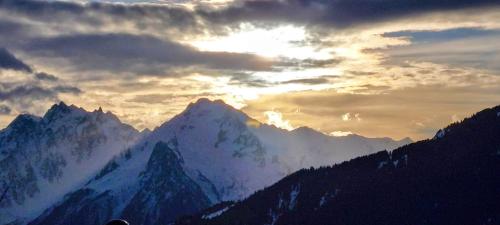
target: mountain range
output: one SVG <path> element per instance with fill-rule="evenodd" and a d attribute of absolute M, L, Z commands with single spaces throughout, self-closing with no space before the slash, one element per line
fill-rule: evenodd
<path fill-rule="evenodd" d="M 5 200 L 0 203 L 0 224 L 72 224 L 99 225 L 112 218 L 124 218 L 135 224 L 163 224 L 175 221 L 179 216 L 192 214 L 221 202 L 242 200 L 256 191 L 271 185 L 287 175 L 304 168 L 325 166 L 386 149 L 390 150 L 410 143 L 409 138 L 397 141 L 387 138 L 367 138 L 356 135 L 333 137 L 305 127 L 289 131 L 258 122 L 242 112 L 220 101 L 201 99 L 190 105 L 181 113 L 152 131 L 140 132 L 122 122 L 110 112 L 105 113 L 100 109 L 90 112 L 78 107 L 61 103 L 55 105 L 42 117 L 21 114 L 6 128 L 0 131 L 0 166 L 1 190 L 8 189 Z"/>
<path fill-rule="evenodd" d="M 0 132 L 0 187 L 4 190 L 8 188 L 7 195 L 0 204 L 0 224 L 15 220 L 21 220 L 37 215 L 41 209 L 48 207 L 68 192 L 76 188 L 90 176 L 95 174 L 115 156 L 136 142 L 142 134 L 130 126 L 122 123 L 112 113 L 105 113 L 100 109 L 92 112 L 88 112 L 81 108 L 60 103 L 54 106 L 42 117 L 24 114 L 19 116 L 7 127 Z"/>
<path fill-rule="evenodd" d="M 179 219 L 175 225 L 241 225 L 245 224 L 258 225 L 306 225 L 331 224 L 360 225 L 370 224 L 377 225 L 426 224 L 440 225 L 477 224 L 491 225 L 500 223 L 500 106 L 484 110 L 461 122 L 454 123 L 443 129 L 439 130 L 434 138 L 406 145 L 392 151 L 382 151 L 331 166 L 312 169 L 303 169 L 286 177 L 271 186 L 259 191 L 242 201 L 220 203 L 197 214 Z"/>

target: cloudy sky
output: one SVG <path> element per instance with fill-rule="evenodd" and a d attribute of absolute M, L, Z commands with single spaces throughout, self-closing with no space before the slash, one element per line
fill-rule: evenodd
<path fill-rule="evenodd" d="M 416 140 L 431 137 L 439 128 L 484 108 L 500 104 L 500 0 L 464 0 L 446 1 L 424 0 L 271 0 L 246 1 L 242 0 L 154 0 L 64 1 L 0 0 L 0 127 L 5 127 L 19 113 L 43 114 L 51 105 L 61 100 L 90 110 L 101 106 L 139 129 L 154 128 L 181 111 L 190 102 L 202 97 L 221 99 L 259 120 L 287 129 L 308 126 L 331 135 L 357 134 L 372 137 L 412 138 Z"/>

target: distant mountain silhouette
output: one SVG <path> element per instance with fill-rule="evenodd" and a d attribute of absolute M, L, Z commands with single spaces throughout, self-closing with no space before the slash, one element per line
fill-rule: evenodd
<path fill-rule="evenodd" d="M 330 224 L 334 225 L 402 225 L 425 224 L 443 225 L 466 224 L 500 224 L 500 106 L 484 110 L 461 122 L 452 124 L 438 132 L 434 138 L 407 145 L 390 152 L 384 151 L 361 157 L 330 167 L 324 167 L 317 169 L 303 169 L 252 195 L 245 200 L 238 202 L 225 202 L 210 208 L 196 215 L 180 218 L 175 225 L 326 225 Z"/>

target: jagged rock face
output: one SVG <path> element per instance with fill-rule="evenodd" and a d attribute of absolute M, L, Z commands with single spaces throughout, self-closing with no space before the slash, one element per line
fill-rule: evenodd
<path fill-rule="evenodd" d="M 29 115 L 20 115 L 6 128 L 0 132 L 0 172 L 1 188 L 10 187 L 7 196 L 0 204 L 0 224 L 38 213 L 76 186 L 82 183 L 106 164 L 111 158 L 127 148 L 139 138 L 139 133 L 132 127 L 121 123 L 114 115 L 97 110 L 91 113 L 79 108 L 61 103 L 52 107 L 42 118 Z"/>
<path fill-rule="evenodd" d="M 195 178 L 197 174 L 201 173 L 214 184 L 217 196 L 209 195 L 212 200 L 221 201 L 242 199 L 255 191 L 271 184 L 288 174 L 305 167 L 329 165 L 361 155 L 372 153 L 385 149 L 391 149 L 409 143 L 407 140 L 395 141 L 385 138 L 365 138 L 360 136 L 336 137 L 328 136 L 308 128 L 301 128 L 291 132 L 260 123 L 241 112 L 225 104 L 221 101 L 210 101 L 206 99 L 200 99 L 195 103 L 188 106 L 186 110 L 154 131 L 147 140 L 152 143 L 174 139 L 178 144 L 178 148 L 185 162 L 185 168 L 197 183 L 201 183 L 202 179 Z M 199 184 L 208 192 L 212 187 Z"/>
<path fill-rule="evenodd" d="M 171 222 L 179 216 L 193 213 L 215 203 L 210 200 L 200 186 L 185 172 L 182 157 L 179 152 L 177 142 L 173 139 L 167 142 L 158 142 L 154 144 L 145 141 L 115 157 L 100 171 L 80 189 L 67 195 L 64 199 L 47 210 L 30 224 L 35 225 L 44 224 L 63 224 L 100 225 L 113 218 L 125 218 L 135 224 L 165 224 L 167 220 Z M 73 219 L 84 217 L 100 218 L 90 221 L 78 222 Z M 83 207 L 88 209 L 97 208 L 104 209 L 91 212 L 79 210 Z M 207 179 L 205 185 L 214 186 Z"/>
<path fill-rule="evenodd" d="M 80 187 L 79 190 L 91 190 L 87 197 L 71 203 L 76 206 L 89 204 L 93 201 L 100 201 L 93 196 L 105 196 L 114 206 L 111 210 L 109 219 L 122 216 L 140 224 L 145 223 L 152 224 L 158 221 L 171 219 L 197 209 L 207 204 L 214 204 L 224 200 L 232 200 L 241 199 L 260 189 L 273 183 L 291 172 L 303 167 L 318 166 L 313 160 L 323 158 L 322 163 L 332 163 L 343 160 L 347 156 L 356 155 L 357 147 L 361 148 L 360 154 L 369 151 L 377 151 L 380 147 L 399 144 L 392 140 L 384 144 L 376 144 L 373 140 L 365 138 L 341 139 L 324 135 L 312 130 L 305 135 L 298 132 L 291 132 L 259 123 L 241 112 L 219 101 L 201 100 L 189 105 L 186 110 L 150 133 L 129 150 L 114 158 L 88 182 Z M 70 206 L 67 197 L 41 216 L 32 224 L 46 224 L 47 218 L 52 218 L 57 209 L 62 206 Z M 172 157 L 168 155 L 163 155 L 155 151 L 157 143 L 164 143 L 178 157 L 179 165 L 171 164 L 169 160 L 161 159 Z M 165 177 L 175 177 L 176 183 L 184 184 L 182 189 L 174 185 L 166 185 L 170 182 Z M 78 218 L 83 216 L 77 209 L 69 208 L 65 210 Z M 170 172 L 166 173 L 163 168 L 174 166 L 175 176 Z M 348 149 L 335 148 L 327 149 L 339 143 Z M 311 148 L 299 149 L 309 145 Z M 348 144 L 360 141 L 360 144 Z M 202 194 L 197 191 L 201 188 Z"/>
<path fill-rule="evenodd" d="M 159 225 L 174 221 L 177 216 L 194 213 L 212 204 L 202 190 L 190 177 L 186 175 L 182 167 L 182 162 L 178 154 L 167 143 L 159 142 L 153 148 L 151 155 L 144 170 L 134 177 L 129 174 L 125 175 L 129 179 L 137 179 L 136 187 L 129 187 L 125 189 L 133 190 L 121 196 L 114 190 L 99 191 L 97 187 L 81 189 L 66 196 L 62 203 L 47 211 L 29 224 L 36 225 L 57 225 L 70 224 L 74 225 L 103 224 L 114 217 L 126 218 L 131 224 L 144 225 Z M 110 169 L 108 168 L 121 169 L 116 161 L 112 161 L 103 171 Z M 124 196 L 128 198 L 127 202 L 120 199 Z M 99 180 L 107 174 L 94 178 Z M 127 157 L 125 153 L 122 157 L 125 161 Z"/>
<path fill-rule="evenodd" d="M 177 154 L 166 144 L 162 142 L 158 142 L 154 148 L 145 170 L 140 175 L 141 189 L 134 196 L 130 202 L 123 211 L 121 218 L 127 219 L 131 224 L 144 225 L 150 225 L 163 224 L 174 221 L 178 216 L 191 214 L 209 206 L 211 204 L 209 199 L 205 195 L 200 187 L 188 176 L 184 172 Z"/>
<path fill-rule="evenodd" d="M 267 151 L 259 139 L 246 123 L 252 118 L 220 101 L 213 102 L 203 99 L 191 105 L 182 113 L 153 132 L 148 140 L 153 143 L 157 141 L 168 140 L 173 140 L 177 143 L 179 152 L 185 162 L 184 167 L 186 171 L 208 194 L 212 201 L 217 202 L 221 200 L 242 198 L 261 187 L 271 180 L 285 175 L 278 164 L 273 162 L 268 158 Z M 212 184 L 206 184 L 206 179 Z"/>

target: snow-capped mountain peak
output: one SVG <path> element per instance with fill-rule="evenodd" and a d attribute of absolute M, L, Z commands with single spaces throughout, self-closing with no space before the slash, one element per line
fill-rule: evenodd
<path fill-rule="evenodd" d="M 238 111 L 232 107 L 221 100 L 211 100 L 207 98 L 200 98 L 195 102 L 189 103 L 187 107 L 186 108 L 187 111 L 192 110 L 202 110 L 200 111 L 207 110 L 222 111 L 227 110 Z"/>
<path fill-rule="evenodd" d="M 173 215 L 161 220 L 157 213 L 159 209 L 172 209 L 172 204 L 180 205 L 178 197 L 192 203 L 170 212 L 175 214 L 194 210 L 220 201 L 241 199 L 273 183 L 288 174 L 304 167 L 328 165 L 364 154 L 391 148 L 398 143 L 379 139 L 340 137 L 332 137 L 308 128 L 300 128 L 294 131 L 289 131 L 263 124 L 219 100 L 202 99 L 190 104 L 184 111 L 151 132 L 145 131 L 140 134 L 141 140 L 129 148 L 125 149 L 111 159 L 97 171 L 93 173 L 93 177 L 69 194 L 64 199 L 35 220 L 32 224 L 49 224 L 54 225 L 71 223 L 76 225 L 74 218 L 88 222 L 85 218 L 92 217 L 95 224 L 103 223 L 112 217 L 125 217 L 132 212 L 137 212 L 137 218 L 128 218 L 141 224 L 160 224 L 169 222 L 178 215 Z M 95 121 L 107 114 L 99 110 L 78 117 L 79 108 L 59 103 L 54 109 L 54 114 L 57 119 L 52 125 L 57 130 L 67 130 L 79 121 Z M 162 173 L 151 171 L 151 163 L 155 163 L 155 168 L 164 168 L 157 164 L 160 156 L 170 158 L 167 163 L 183 169 L 174 176 L 163 177 Z M 174 187 L 168 195 L 158 194 L 163 179 L 169 179 L 191 191 L 180 193 Z M 192 202 L 194 194 L 205 200 L 197 205 Z M 116 120 L 108 118 L 105 123 L 99 122 L 100 126 L 107 127 Z M 149 215 L 150 220 L 139 215 Z M 91 139 L 98 140 L 99 136 Z M 164 154 L 160 151 L 171 152 Z"/>
<path fill-rule="evenodd" d="M 38 124 L 38 123 L 42 118 L 35 116 L 27 114 L 20 114 L 8 125 L 6 129 L 18 130 L 22 130 L 31 129 Z"/>
<path fill-rule="evenodd" d="M 2 188 L 10 187 L 10 191 L 0 206 L 0 224 L 27 217 L 34 216 L 72 189 L 79 185 L 100 169 L 113 157 L 134 143 L 140 137 L 139 132 L 132 127 L 120 122 L 116 116 L 99 111 L 89 112 L 73 105 L 69 106 L 62 102 L 52 106 L 42 118 L 25 114 L 19 116 L 6 128 L 0 132 L 0 178 L 4 183 L 0 184 Z"/>
<path fill-rule="evenodd" d="M 43 120 L 47 123 L 49 123 L 63 117 L 67 116 L 67 114 L 76 113 L 82 114 L 87 112 L 85 110 L 78 108 L 77 107 L 73 105 L 69 106 L 65 104 L 65 103 L 61 101 L 60 103 L 56 104 L 53 105 L 46 113 L 43 117 Z"/>
<path fill-rule="evenodd" d="M 213 101 L 205 98 L 201 98 L 194 103 L 190 103 L 185 110 L 175 118 L 184 118 L 183 121 L 190 121 L 197 122 L 201 120 L 216 120 L 220 121 L 225 120 L 238 120 L 241 122 L 246 122 L 249 118 L 246 114 L 240 111 L 225 103 L 221 100 L 215 100 Z M 172 122 L 168 121 L 167 123 Z"/>

